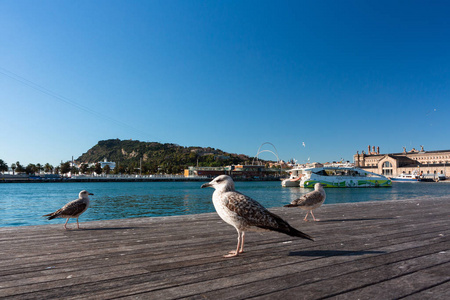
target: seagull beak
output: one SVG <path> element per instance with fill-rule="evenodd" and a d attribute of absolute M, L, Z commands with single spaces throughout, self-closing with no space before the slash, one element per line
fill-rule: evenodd
<path fill-rule="evenodd" d="M 92 193 L 88 193 L 88 195 L 95 195 Z"/>
<path fill-rule="evenodd" d="M 211 187 L 212 186 L 211 183 L 206 183 L 202 185 L 201 188 Z"/>

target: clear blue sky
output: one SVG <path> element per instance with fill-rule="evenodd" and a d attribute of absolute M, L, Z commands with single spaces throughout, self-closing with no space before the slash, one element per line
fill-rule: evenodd
<path fill-rule="evenodd" d="M 209 146 L 231 152 L 254 156 L 263 142 L 270 142 L 276 146 L 281 160 L 295 158 L 300 162 L 350 160 L 357 150 L 367 150 L 367 145 L 380 146 L 382 153 L 401 152 L 403 147 L 430 150 L 450 150 L 450 1 L 168 1 L 0 0 L 0 158 L 9 163 L 50 163 L 55 165 L 79 156 L 101 140 L 114 138 L 175 143 L 184 146 Z M 275 159 L 267 151 L 260 158 Z M 269 144 L 262 149 L 274 150 Z"/>

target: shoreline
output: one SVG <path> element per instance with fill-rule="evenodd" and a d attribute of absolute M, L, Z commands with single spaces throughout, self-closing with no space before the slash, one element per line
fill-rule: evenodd
<path fill-rule="evenodd" d="M 205 177 L 195 177 L 173 176 L 140 176 L 138 175 L 134 176 L 130 176 L 110 177 L 99 176 L 87 177 L 76 177 L 72 178 L 66 177 L 56 178 L 34 177 L 0 177 L 0 183 L 54 183 L 77 182 L 204 182 L 209 181 L 213 178 Z M 280 181 L 280 177 L 271 177 L 269 178 L 234 178 L 235 181 Z"/>

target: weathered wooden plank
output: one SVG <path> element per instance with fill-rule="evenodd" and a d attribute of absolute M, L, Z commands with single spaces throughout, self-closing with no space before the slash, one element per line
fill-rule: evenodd
<path fill-rule="evenodd" d="M 449 278 L 445 279 L 445 274 L 448 275 L 450 264 L 449 262 L 436 265 L 439 261 L 434 261 L 433 264 L 425 264 L 421 261 L 416 260 L 412 263 L 419 264 L 422 269 L 414 272 L 415 268 L 411 266 L 399 266 L 399 268 L 404 267 L 414 271 L 403 276 L 398 276 L 392 275 L 393 278 L 364 287 L 340 294 L 337 298 L 346 299 L 372 299 L 376 298 L 383 299 L 396 299 L 414 293 L 430 286 L 439 285 L 445 282 Z M 442 255 L 440 255 L 443 261 Z M 426 257 L 429 259 L 432 257 Z"/>
<path fill-rule="evenodd" d="M 263 295 L 257 294 L 258 299 L 323 299 L 327 298 L 358 299 L 396 299 L 396 297 L 390 297 L 385 289 L 380 288 L 385 279 L 391 277 L 399 278 L 405 275 L 410 275 L 414 277 L 414 272 L 421 268 L 426 268 L 431 265 L 434 269 L 435 257 L 425 256 L 418 259 L 413 259 L 377 267 L 361 270 L 363 271 L 352 272 L 337 276 L 330 274 L 329 278 L 310 282 L 307 281 L 293 288 L 288 288 L 281 291 L 277 286 L 277 290 Z M 368 293 L 357 294 L 368 286 L 372 286 L 375 288 Z M 431 258 L 432 262 L 428 262 L 430 265 L 425 264 Z M 392 289 L 397 288 L 393 285 Z M 300 274 L 306 276 L 309 274 Z M 355 291 L 355 294 L 350 293 Z"/>
<path fill-rule="evenodd" d="M 234 229 L 220 220 L 216 214 L 189 216 L 85 222 L 85 230 L 63 231 L 60 225 L 36 226 L 0 229 L 0 296 L 23 299 L 64 298 L 102 299 L 114 297 L 149 298 L 159 297 L 168 298 L 190 297 L 195 298 L 244 298 L 277 295 L 288 297 L 307 287 L 306 294 L 325 297 L 350 293 L 365 295 L 365 290 L 375 289 L 404 276 L 422 276 L 422 270 L 438 270 L 438 263 L 445 265 L 449 260 L 443 253 L 449 249 L 449 201 L 444 199 L 416 201 L 391 201 L 384 203 L 366 203 L 322 206 L 320 218 L 324 221 L 303 223 L 303 212 L 294 209 L 278 208 L 272 210 L 287 220 L 294 226 L 317 237 L 314 243 L 274 233 L 248 234 L 246 240 L 247 253 L 234 259 L 223 259 L 221 255 L 235 247 L 236 234 Z M 415 293 L 425 293 L 446 284 L 445 273 L 439 273 L 434 281 L 425 281 Z M 339 283 L 339 279 L 351 280 L 375 271 L 375 276 L 365 276 L 368 282 L 349 291 L 348 286 Z M 406 266 L 414 266 L 396 277 L 384 271 L 393 266 Z M 331 283 L 332 287 L 318 295 L 315 290 L 322 282 Z M 387 277 L 380 280 L 377 274 L 385 272 Z"/>
<path fill-rule="evenodd" d="M 243 280 L 235 285 L 240 289 L 235 289 L 231 292 L 226 293 L 228 299 L 239 298 L 247 298 L 272 292 L 275 286 L 277 290 L 288 289 L 294 287 L 300 287 L 300 289 L 307 283 L 322 281 L 345 274 L 373 268 L 379 266 L 383 266 L 388 263 L 394 263 L 400 260 L 417 258 L 418 252 L 421 256 L 433 254 L 441 249 L 445 248 L 445 245 L 435 248 L 425 244 L 420 248 L 414 247 L 410 249 L 396 252 L 376 253 L 370 253 L 370 251 L 350 252 L 327 252 L 327 257 L 320 257 L 320 252 L 315 260 L 302 262 L 297 265 L 288 265 L 284 266 L 282 271 L 274 269 L 269 273 L 265 279 L 257 278 L 256 277 Z M 228 286 L 221 289 L 200 295 L 199 299 L 204 297 L 213 299 L 220 296 Z M 251 278 L 251 272 L 246 274 Z"/>
<path fill-rule="evenodd" d="M 433 300 L 450 299 L 450 279 L 448 280 L 442 284 L 434 285 L 436 286 L 427 287 L 420 291 L 406 296 L 398 299 L 417 300 L 421 300 L 425 299 L 429 300 Z"/>
<path fill-rule="evenodd" d="M 142 287 L 148 288 L 150 286 L 155 282 L 152 279 L 152 284 L 150 284 L 146 283 L 147 279 L 144 279 L 144 280 L 141 285 L 142 285 Z M 175 282 L 177 286 L 178 285 L 182 284 L 185 279 L 181 278 L 181 282 Z M 212 274 L 206 274 L 206 277 L 203 279 L 208 279 L 208 277 Z M 127 287 L 133 282 L 129 282 L 126 285 Z M 112 292 L 110 291 L 112 290 L 108 288 L 108 293 Z M 183 288 L 184 291 L 187 291 L 185 290 L 187 289 Z M 228 277 L 231 274 L 227 274 Z M 244 272 L 239 272 L 242 273 L 246 273 Z M 179 279 L 178 277 L 177 275 L 177 279 Z M 91 293 L 92 292 L 88 293 L 91 294 Z M 202 281 L 201 279 L 200 282 Z M 173 282 L 172 283 L 173 285 Z"/>

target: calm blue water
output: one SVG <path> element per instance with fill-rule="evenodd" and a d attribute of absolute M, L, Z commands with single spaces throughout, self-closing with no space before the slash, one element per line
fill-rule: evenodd
<path fill-rule="evenodd" d="M 144 182 L 100 183 L 16 183 L 0 184 L 0 227 L 65 223 L 63 219 L 48 220 L 40 216 L 55 211 L 68 202 L 77 198 L 80 191 L 84 189 L 95 194 L 91 199 L 91 207 L 81 216 L 80 221 L 163 216 L 205 213 L 214 211 L 211 199 L 213 188 L 200 189 L 202 182 Z M 353 202 L 394 200 L 400 200 L 418 198 L 425 198 L 448 197 L 450 193 L 450 181 L 439 183 L 394 183 L 392 188 L 327 189 L 327 199 L 325 204 Z M 273 207 L 280 207 L 312 190 L 299 188 L 282 188 L 280 182 L 276 182 L 236 182 L 236 189 L 241 192 L 255 199 L 268 208 Z"/>

